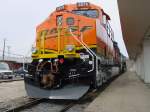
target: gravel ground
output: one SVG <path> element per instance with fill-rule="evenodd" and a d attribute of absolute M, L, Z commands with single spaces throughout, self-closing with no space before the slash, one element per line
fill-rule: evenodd
<path fill-rule="evenodd" d="M 41 103 L 29 109 L 27 109 L 23 111 L 20 112 L 58 112 L 63 109 L 66 105 L 66 103 L 59 103 L 59 100 L 56 104 L 56 101 L 55 103 L 51 102 L 47 102 Z M 85 108 L 89 105 L 89 103 L 86 103 L 82 104 L 78 104 L 70 108 L 67 112 L 83 112 Z"/>
<path fill-rule="evenodd" d="M 15 82 L 0 83 L 0 112 L 3 112 L 3 110 L 11 108 L 15 106 L 17 106 L 29 100 L 28 99 L 26 96 L 26 93 L 24 87 L 24 82 L 22 81 L 13 81 Z"/>
<path fill-rule="evenodd" d="M 48 103 L 44 102 L 46 103 L 42 103 L 35 106 L 33 108 L 27 109 L 23 111 L 20 112 L 59 112 L 62 108 L 63 110 L 64 105 L 54 104 L 55 103 L 50 103 L 46 102 Z"/>
<path fill-rule="evenodd" d="M 21 97 L 25 97 L 26 95 L 26 93 L 24 87 L 24 82 L 22 81 L 13 81 L 15 82 L 4 83 L 0 83 L 0 102 L 4 102 L 15 99 Z"/>
<path fill-rule="evenodd" d="M 19 97 L 11 100 L 7 100 L 4 102 L 0 102 L 0 112 L 5 112 L 5 110 L 9 109 L 20 106 L 21 105 L 26 104 L 24 103 L 31 101 L 29 100 L 32 100 L 27 97 Z"/>
<path fill-rule="evenodd" d="M 82 112 L 86 109 L 84 108 L 87 108 L 90 103 L 87 103 L 83 104 L 78 104 L 73 107 L 66 112 Z"/>

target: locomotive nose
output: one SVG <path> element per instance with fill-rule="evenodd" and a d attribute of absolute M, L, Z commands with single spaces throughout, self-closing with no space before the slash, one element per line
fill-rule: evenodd
<path fill-rule="evenodd" d="M 77 42 L 71 34 L 70 30 L 71 28 L 72 33 L 78 37 L 79 36 L 79 32 L 78 31 L 79 25 L 77 16 L 71 13 L 70 14 L 63 12 L 65 13 L 61 13 L 61 15 L 57 14 L 59 15 L 56 15 L 56 25 L 58 33 L 57 38 L 58 45 L 58 49 L 59 51 L 63 50 L 63 53 L 75 53 L 76 47 L 78 44 Z"/>

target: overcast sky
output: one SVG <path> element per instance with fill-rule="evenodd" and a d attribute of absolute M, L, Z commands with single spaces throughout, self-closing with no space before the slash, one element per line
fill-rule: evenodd
<path fill-rule="evenodd" d="M 127 55 L 127 54 L 122 37 L 118 9 L 117 4 L 117 0 L 0 0 L 0 55 L 3 48 L 3 39 L 6 38 L 6 46 L 11 46 L 10 47 L 10 52 L 15 54 L 28 55 L 31 50 L 31 47 L 35 40 L 35 32 L 36 26 L 46 19 L 51 12 L 55 10 L 55 8 L 61 5 L 66 4 L 79 2 L 84 1 L 88 1 L 92 3 L 100 6 L 110 15 L 111 19 L 111 25 L 114 31 L 115 35 L 115 39 L 119 44 L 120 49 L 123 54 Z M 8 51 L 7 47 L 6 47 L 6 51 Z"/>

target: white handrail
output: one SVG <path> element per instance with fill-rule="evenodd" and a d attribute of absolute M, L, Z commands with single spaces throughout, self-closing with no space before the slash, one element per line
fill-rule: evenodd
<path fill-rule="evenodd" d="M 83 38 L 83 33 L 81 33 L 81 41 L 87 48 L 87 49 L 95 55 L 96 58 L 98 56 L 94 53 L 96 52 L 94 52 L 89 48 L 88 47 L 86 43 L 84 43 Z"/>
<path fill-rule="evenodd" d="M 92 72 L 94 69 L 94 56 L 91 52 L 91 50 L 87 47 L 88 46 L 84 44 L 86 43 L 84 43 L 77 38 L 73 33 L 71 27 L 70 30 L 69 30 L 72 36 L 81 44 L 92 57 L 92 61 L 93 61 L 92 65 L 92 69 L 87 72 Z M 82 36 L 82 35 L 81 34 L 81 36 Z"/>
<path fill-rule="evenodd" d="M 95 55 L 96 59 L 96 71 L 97 69 L 97 58 L 98 56 L 94 53 L 96 52 L 94 52 L 88 47 L 86 43 L 84 43 L 83 38 L 83 33 L 81 33 L 81 41 L 91 53 Z"/>

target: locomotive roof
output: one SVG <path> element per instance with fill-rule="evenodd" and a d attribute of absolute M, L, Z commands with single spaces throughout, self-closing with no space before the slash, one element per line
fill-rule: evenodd
<path fill-rule="evenodd" d="M 77 4 L 79 4 L 77 3 L 75 4 L 66 4 L 64 5 L 66 10 L 69 11 L 76 10 L 83 9 L 85 8 L 84 7 L 80 8 L 79 8 Z M 96 9 L 100 10 L 103 9 L 99 6 L 89 3 L 89 6 L 87 8 L 86 6 L 85 9 Z M 55 8 L 57 9 L 59 7 Z M 87 3 L 88 3 L 88 2 L 87 1 Z M 60 7 L 61 7 L 61 6 L 60 5 Z M 56 10 L 55 10 L 55 11 L 56 11 Z"/>
<path fill-rule="evenodd" d="M 87 3 L 90 5 L 87 7 L 78 7 L 77 4 L 79 3 L 73 4 L 67 4 L 60 6 L 55 9 L 55 11 L 54 11 L 49 15 L 47 19 L 42 22 L 42 23 L 37 26 L 37 28 L 38 30 L 40 26 L 41 27 L 42 25 L 42 27 L 46 26 L 50 27 L 49 20 L 51 16 L 52 15 L 56 13 L 63 12 L 64 11 L 68 12 L 72 12 L 74 10 L 83 10 L 96 9 L 100 11 L 102 11 L 103 14 L 105 14 L 109 21 L 110 19 L 109 15 L 104 12 L 104 11 L 100 6 L 92 4 L 88 2 L 80 2 L 83 3 Z M 57 11 L 57 8 L 64 8 L 64 10 Z"/>

